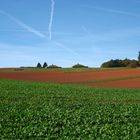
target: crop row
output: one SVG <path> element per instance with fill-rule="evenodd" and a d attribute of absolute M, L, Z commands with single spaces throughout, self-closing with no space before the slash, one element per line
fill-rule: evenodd
<path fill-rule="evenodd" d="M 0 83 L 0 139 L 5 139 L 60 139 L 102 139 L 140 139 L 140 89 L 114 89 L 98 88 L 75 86 L 59 84 L 41 83 L 37 83 L 13 81 L 8 81 L 2 80 Z"/>

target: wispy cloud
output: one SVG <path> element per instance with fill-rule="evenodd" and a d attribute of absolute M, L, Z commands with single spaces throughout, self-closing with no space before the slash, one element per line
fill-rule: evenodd
<path fill-rule="evenodd" d="M 39 37 L 47 39 L 47 37 L 45 35 L 29 26 L 22 22 L 18 19 L 8 13 L 4 11 L 0 10 L 0 14 L 2 14 L 6 16 L 13 21 L 23 28 L 26 30 L 24 31 L 30 32 Z M 50 37 L 50 42 L 54 43 L 54 45 L 58 46 L 71 53 L 72 55 L 77 56 L 78 56 L 78 53 L 77 53 L 68 47 L 58 41 L 55 41 L 51 40 L 51 35 Z M 5 31 L 14 31 L 21 32 L 25 30 L 2 30 Z"/>
<path fill-rule="evenodd" d="M 84 41 L 85 43 L 85 44 L 91 43 L 89 44 L 95 45 L 103 43 L 106 43 L 119 42 L 123 40 L 123 43 L 127 43 L 129 38 L 136 36 L 139 36 L 140 34 L 140 27 L 136 27 L 134 28 L 118 29 L 113 30 L 111 31 L 96 33 L 92 33 L 92 32 L 89 34 L 88 35 L 85 31 L 84 35 L 78 36 L 72 36 L 71 39 L 67 38 L 65 38 L 65 42 L 66 41 L 69 43 L 74 42 L 74 43 L 78 42 L 80 46 L 81 43 L 83 47 Z M 86 46 L 88 45 L 84 45 Z"/>
<path fill-rule="evenodd" d="M 124 11 L 118 10 L 107 8 L 99 7 L 87 5 L 82 5 L 82 7 L 89 8 L 90 8 L 103 11 L 112 13 L 124 15 L 136 17 L 140 17 L 140 15 L 137 14 Z"/>
<path fill-rule="evenodd" d="M 83 25 L 81 27 L 84 32 L 88 34 L 91 34 L 87 28 Z"/>
<path fill-rule="evenodd" d="M 10 19 L 16 23 L 21 27 L 25 29 L 27 31 L 34 34 L 35 35 L 41 38 L 46 38 L 46 36 L 37 30 L 24 23 L 15 17 L 6 12 L 2 10 L 0 10 L 0 14 L 2 14 L 6 16 Z"/>
<path fill-rule="evenodd" d="M 54 7 L 55 3 L 54 0 L 51 0 L 51 11 L 49 25 L 48 29 L 49 31 L 49 35 L 50 41 L 52 38 L 52 27 L 53 21 L 54 11 Z"/>
<path fill-rule="evenodd" d="M 79 57 L 79 54 L 74 51 L 68 47 L 61 43 L 57 41 L 53 41 L 55 44 L 56 45 L 60 47 L 74 55 L 74 56 Z"/>

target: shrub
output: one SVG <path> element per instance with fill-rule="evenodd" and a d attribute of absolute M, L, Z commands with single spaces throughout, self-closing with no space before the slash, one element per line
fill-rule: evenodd
<path fill-rule="evenodd" d="M 51 64 L 53 65 L 50 65 L 46 68 L 62 68 L 59 66 L 55 65 Z"/>
<path fill-rule="evenodd" d="M 115 60 L 111 60 L 106 62 L 101 65 L 101 67 L 106 68 L 119 67 L 133 67 L 133 68 L 138 66 L 139 65 L 138 62 L 139 61 L 127 59 L 121 60 L 117 59 Z"/>
<path fill-rule="evenodd" d="M 74 68 L 88 68 L 88 66 L 85 66 L 81 64 L 77 64 L 71 67 Z"/>
<path fill-rule="evenodd" d="M 138 66 L 138 62 L 135 60 L 131 61 L 131 62 L 128 66 L 128 67 L 133 68 L 139 67 Z"/>

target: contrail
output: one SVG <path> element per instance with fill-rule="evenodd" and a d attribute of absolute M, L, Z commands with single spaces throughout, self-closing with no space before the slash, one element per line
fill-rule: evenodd
<path fill-rule="evenodd" d="M 30 32 L 36 35 L 37 36 L 41 37 L 42 38 L 46 38 L 47 40 L 47 37 L 43 34 L 29 26 L 22 22 L 18 19 L 8 13 L 4 11 L 0 10 L 0 14 L 2 14 L 6 16 L 13 21 L 23 28 L 27 30 L 26 31 Z M 52 42 L 56 45 L 62 48 L 76 56 L 78 56 L 78 54 L 74 51 L 68 47 L 57 41 L 55 41 L 49 40 Z M 14 30 L 17 31 L 23 31 L 21 30 Z M 11 30 L 6 30 L 9 31 Z"/>
<path fill-rule="evenodd" d="M 52 27 L 53 21 L 54 11 L 54 7 L 55 3 L 54 0 L 51 0 L 51 11 L 49 25 L 48 29 L 49 31 L 49 35 L 50 41 L 52 38 Z"/>
<path fill-rule="evenodd" d="M 79 57 L 79 54 L 74 51 L 68 47 L 57 41 L 53 41 L 55 44 L 56 45 L 64 49 L 74 55 L 78 57 Z"/>
<path fill-rule="evenodd" d="M 13 21 L 23 28 L 29 32 L 30 32 L 37 36 L 42 38 L 46 38 L 46 36 L 40 32 L 33 28 L 27 25 L 18 19 L 8 13 L 4 11 L 0 10 L 0 14 L 2 14 L 6 16 Z"/>
<path fill-rule="evenodd" d="M 90 8 L 100 10 L 107 12 L 109 12 L 119 14 L 130 16 L 136 17 L 140 17 L 140 15 L 131 13 L 130 12 L 120 11 L 122 10 L 117 10 L 106 8 L 98 7 L 86 5 L 81 6 L 83 7 Z"/>
<path fill-rule="evenodd" d="M 55 1 L 53 0 L 51 0 L 51 9 L 50 18 L 48 30 L 49 32 L 49 37 L 50 41 L 52 41 L 54 43 L 56 43 L 54 44 L 66 50 L 72 54 L 76 56 L 78 56 L 80 55 L 68 47 L 57 41 L 53 41 L 52 40 L 52 26 L 53 22 L 54 12 Z"/>
<path fill-rule="evenodd" d="M 83 24 L 81 27 L 84 32 L 88 34 L 91 34 L 88 30 Z"/>

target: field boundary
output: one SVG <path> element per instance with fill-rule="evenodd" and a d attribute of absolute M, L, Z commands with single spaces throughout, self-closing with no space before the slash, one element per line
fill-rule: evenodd
<path fill-rule="evenodd" d="M 81 81 L 71 82 L 67 82 L 73 84 L 75 83 L 76 84 L 92 83 L 97 83 L 108 82 L 115 81 L 124 80 L 135 79 L 139 79 L 140 77 L 140 76 L 128 76 L 130 77 L 116 78 L 103 79 L 99 80 L 87 80 Z"/>

